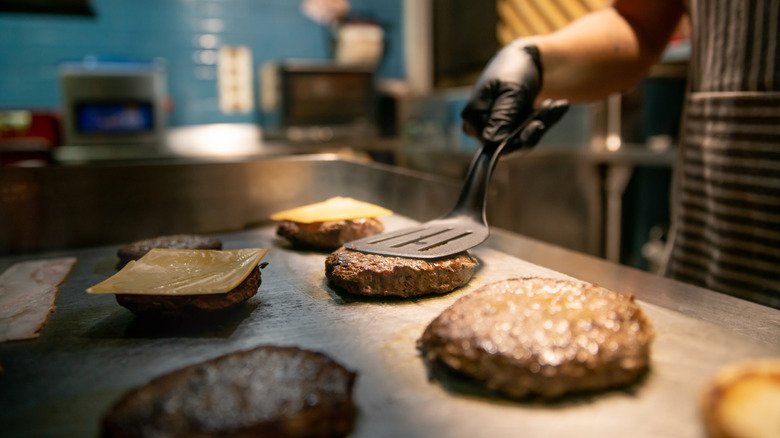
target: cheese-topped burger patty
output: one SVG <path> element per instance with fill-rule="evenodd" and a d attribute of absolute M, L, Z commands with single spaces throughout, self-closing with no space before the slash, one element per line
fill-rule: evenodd
<path fill-rule="evenodd" d="M 433 366 L 442 365 L 484 383 L 489 388 L 511 398 L 534 396 L 553 399 L 567 393 L 596 390 L 628 384 L 636 380 L 648 366 L 651 342 L 654 334 L 649 321 L 631 296 L 621 294 L 599 287 L 573 281 L 539 278 L 522 278 L 502 281 L 486 285 L 455 302 L 428 325 L 418 343 L 426 358 Z"/>
<path fill-rule="evenodd" d="M 310 223 L 304 223 L 289 221 L 283 221 L 277 226 L 276 234 L 290 241 L 293 245 L 318 249 L 331 250 L 338 248 L 348 242 L 381 233 L 384 229 L 383 223 L 377 218 L 366 218 L 352 219 L 333 221 L 321 221 Z"/>
<path fill-rule="evenodd" d="M 220 239 L 212 237 L 194 234 L 173 234 L 145 239 L 130 243 L 120 248 L 117 253 L 119 260 L 117 266 L 118 270 L 125 266 L 128 262 L 139 259 L 154 248 L 177 249 L 210 249 L 217 250 L 222 249 L 222 243 Z"/>
<path fill-rule="evenodd" d="M 358 239 L 378 234 L 384 231 L 384 225 L 378 217 L 389 215 L 392 211 L 376 205 L 346 197 L 334 197 L 325 201 L 306 205 L 278 212 L 271 215 L 272 220 L 280 221 L 276 231 L 277 235 L 290 241 L 293 245 L 323 250 L 334 250 L 348 242 Z"/>
<path fill-rule="evenodd" d="M 368 296 L 387 296 L 412 297 L 430 294 L 441 294 L 449 292 L 467 283 L 471 278 L 478 263 L 467 251 L 448 257 L 438 259 L 428 260 L 399 257 L 390 257 L 350 250 L 343 247 L 330 254 L 325 260 L 326 277 L 335 285 L 353 294 Z"/>
<path fill-rule="evenodd" d="M 247 300 L 256 294 L 261 283 L 261 268 L 266 265 L 259 262 L 269 250 L 262 248 L 251 248 L 232 250 L 206 250 L 153 248 L 139 260 L 130 261 L 124 268 L 102 282 L 87 289 L 89 294 L 114 294 L 118 303 L 140 316 L 165 317 L 175 317 L 195 315 L 227 309 Z"/>
<path fill-rule="evenodd" d="M 246 301 L 257 294 L 262 281 L 260 268 L 256 267 L 240 284 L 233 289 L 225 293 L 186 295 L 161 295 L 115 294 L 117 303 L 139 316 L 154 318 L 172 318 L 191 317 L 228 309 Z"/>
<path fill-rule="evenodd" d="M 251 350 L 232 353 L 168 373 L 126 393 L 102 418 L 102 437 L 204 437 L 208 436 L 231 437 L 334 437 L 347 435 L 353 428 L 355 412 L 352 395 L 356 374 L 323 354 L 293 347 L 261 346 Z"/>

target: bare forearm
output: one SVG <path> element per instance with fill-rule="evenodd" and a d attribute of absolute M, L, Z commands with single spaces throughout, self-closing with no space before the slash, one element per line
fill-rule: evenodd
<path fill-rule="evenodd" d="M 539 98 L 565 98 L 575 102 L 602 98 L 610 93 L 624 90 L 632 86 L 645 76 L 650 68 L 660 57 L 670 36 L 683 12 L 683 4 L 674 0 L 652 0 L 645 2 L 634 0 L 615 1 L 614 6 L 588 15 L 554 34 L 532 38 L 539 49 L 544 67 L 543 85 Z"/>

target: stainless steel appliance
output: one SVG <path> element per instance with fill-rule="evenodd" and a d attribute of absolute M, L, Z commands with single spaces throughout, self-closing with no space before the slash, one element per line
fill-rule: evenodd
<path fill-rule="evenodd" d="M 62 63 L 59 72 L 64 117 L 63 124 L 64 146 L 99 145 L 141 145 L 158 144 L 162 142 L 167 123 L 164 108 L 166 96 L 166 73 L 161 65 L 154 63 L 124 62 L 86 62 Z"/>
<path fill-rule="evenodd" d="M 341 65 L 326 61 L 290 60 L 263 64 L 260 74 L 261 86 L 261 107 L 263 111 L 263 127 L 266 138 L 280 138 L 295 142 L 322 142 L 372 134 L 375 130 L 375 92 L 373 68 L 355 65 Z"/>

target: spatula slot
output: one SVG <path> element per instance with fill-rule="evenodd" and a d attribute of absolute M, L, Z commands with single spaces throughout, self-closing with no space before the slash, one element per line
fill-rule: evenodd
<path fill-rule="evenodd" d="M 448 232 L 452 230 L 452 228 L 446 228 L 426 235 L 418 236 L 412 239 L 408 240 L 392 245 L 390 246 L 393 248 L 398 248 L 406 246 L 412 244 L 426 244 L 425 240 Z M 440 245 L 440 243 L 437 243 L 436 246 Z"/>
<path fill-rule="evenodd" d="M 380 255 L 429 259 L 448 257 L 470 249 L 485 241 L 489 236 L 486 214 L 487 191 L 492 172 L 503 149 L 515 139 L 519 139 L 526 128 L 533 120 L 547 120 L 539 116 L 543 114 L 554 118 L 553 122 L 560 118 L 568 107 L 567 101 L 548 100 L 534 113 L 513 130 L 499 145 L 483 144 L 472 161 L 455 207 L 443 216 L 416 227 L 357 240 L 344 244 L 347 249 Z M 434 237 L 439 240 L 433 241 L 426 241 Z"/>
<path fill-rule="evenodd" d="M 417 228 L 397 233 L 387 233 L 380 235 L 381 239 L 362 239 L 368 244 L 381 244 L 391 240 L 407 236 L 427 230 L 429 228 Z"/>
<path fill-rule="evenodd" d="M 471 232 L 466 232 L 461 234 L 460 234 L 451 238 L 438 242 L 434 244 L 419 248 L 419 251 L 426 251 L 431 250 L 455 241 L 468 236 L 472 234 Z"/>

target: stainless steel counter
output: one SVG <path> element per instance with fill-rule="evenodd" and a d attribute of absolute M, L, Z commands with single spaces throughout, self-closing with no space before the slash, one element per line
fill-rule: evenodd
<path fill-rule="evenodd" d="M 299 159 L 240 165 L 227 170 L 245 169 L 231 181 L 214 182 L 215 173 L 199 167 L 177 169 L 175 178 L 189 176 L 208 202 L 189 199 L 194 205 L 182 221 L 166 219 L 183 204 L 165 207 L 166 196 L 152 196 L 154 181 L 147 181 L 138 195 L 163 209 L 151 219 L 164 223 L 153 230 L 170 232 L 181 223 L 218 227 L 212 222 L 188 222 L 211 206 L 205 217 L 227 216 L 218 226 L 236 225 L 234 229 L 213 232 L 225 241 L 225 248 L 270 247 L 259 293 L 242 308 L 222 319 L 191 324 L 168 325 L 144 323 L 116 304 L 112 296 L 88 296 L 84 289 L 113 274 L 119 240 L 138 233 L 127 230 L 107 234 L 114 242 L 51 250 L 39 250 L 0 257 L 0 271 L 21 260 L 71 255 L 79 259 L 74 271 L 60 288 L 54 312 L 36 340 L 0 344 L 0 434 L 10 436 L 96 436 L 100 415 L 125 391 L 163 373 L 220 354 L 264 344 L 294 345 L 327 353 L 359 374 L 355 392 L 359 412 L 354 437 L 492 436 L 561 436 L 704 437 L 697 411 L 699 393 L 709 377 L 722 366 L 745 357 L 780 356 L 780 311 L 676 282 L 495 229 L 489 241 L 473 251 L 481 264 L 470 284 L 450 294 L 407 301 L 354 298 L 332 288 L 324 278 L 324 253 L 295 251 L 274 235 L 274 227 L 264 219 L 270 211 L 334 194 L 353 196 L 386 205 L 400 213 L 387 219 L 388 230 L 437 215 L 449 208 L 455 195 L 449 182 L 371 164 L 327 160 L 317 161 Z M 562 400 L 553 404 L 509 401 L 491 397 L 455 377 L 433 382 L 414 344 L 429 321 L 458 298 L 489 282 L 522 275 L 572 277 L 636 295 L 658 334 L 652 349 L 651 369 L 645 378 L 628 389 Z M 132 213 L 121 226 L 142 225 L 152 210 Z M 113 224 L 120 215 L 96 211 L 97 223 Z M 249 181 L 263 184 L 251 185 L 251 197 L 238 192 Z M 149 169 L 135 176 L 156 177 L 159 170 Z M 108 177 L 99 171 L 86 179 L 92 182 Z M 120 171 L 116 178 L 134 175 Z"/>

